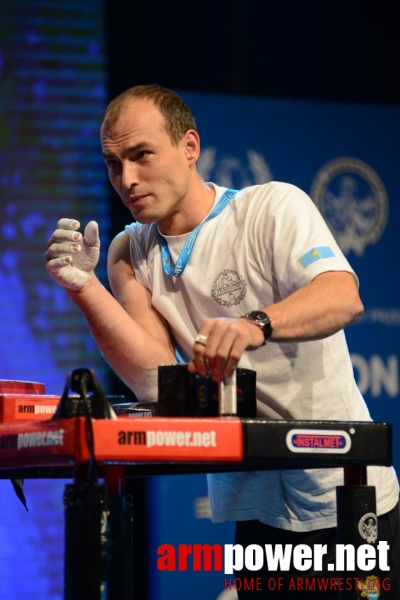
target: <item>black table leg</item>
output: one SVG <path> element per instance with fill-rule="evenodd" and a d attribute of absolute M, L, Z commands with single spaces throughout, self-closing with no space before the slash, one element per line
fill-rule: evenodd
<path fill-rule="evenodd" d="M 343 589 L 339 591 L 339 600 L 356 600 L 366 597 L 364 590 L 379 586 L 379 578 L 374 579 L 377 575 L 377 560 L 376 547 L 378 542 L 375 487 L 367 485 L 367 471 L 366 466 L 345 466 L 344 471 L 344 486 L 337 487 L 337 544 L 349 547 L 342 553 L 347 562 L 342 567 L 339 560 L 339 546 L 336 558 L 336 569 Z M 364 570 L 361 566 L 369 567 Z M 369 560 L 369 554 L 364 553 L 372 553 Z M 375 561 L 371 556 L 375 555 Z"/>

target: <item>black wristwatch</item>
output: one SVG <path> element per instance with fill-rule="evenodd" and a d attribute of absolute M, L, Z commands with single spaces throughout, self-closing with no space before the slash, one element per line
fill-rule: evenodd
<path fill-rule="evenodd" d="M 263 345 L 265 345 L 270 338 L 273 330 L 271 324 L 270 319 L 266 313 L 262 311 L 252 311 L 242 316 L 250 322 L 255 324 L 260 327 L 263 332 L 264 337 L 264 341 Z"/>

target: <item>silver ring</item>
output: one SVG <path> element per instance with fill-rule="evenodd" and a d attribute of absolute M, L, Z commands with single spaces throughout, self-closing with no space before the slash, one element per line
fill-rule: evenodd
<path fill-rule="evenodd" d="M 198 334 L 195 340 L 195 342 L 200 344 L 206 346 L 208 340 L 208 336 L 202 335 L 203 334 Z"/>

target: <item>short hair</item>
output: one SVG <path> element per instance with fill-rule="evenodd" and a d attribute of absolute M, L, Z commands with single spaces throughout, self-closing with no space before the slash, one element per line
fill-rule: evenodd
<path fill-rule="evenodd" d="M 180 140 L 189 129 L 197 130 L 195 119 L 190 109 L 180 96 L 171 90 L 156 84 L 149 85 L 140 85 L 132 87 L 128 89 L 119 95 L 109 103 L 106 109 L 103 121 L 103 127 L 111 126 L 115 124 L 126 106 L 131 100 L 142 99 L 148 100 L 158 107 L 165 120 L 165 129 L 170 137 L 172 145 L 177 145 Z"/>

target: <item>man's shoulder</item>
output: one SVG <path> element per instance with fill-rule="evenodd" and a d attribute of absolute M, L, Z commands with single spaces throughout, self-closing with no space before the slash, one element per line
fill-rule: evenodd
<path fill-rule="evenodd" d="M 136 257 L 136 260 L 143 260 L 151 254 L 158 241 L 157 226 L 155 223 L 147 224 L 142 224 L 138 222 L 134 222 L 125 226 L 125 230 L 119 235 L 124 236 L 128 239 L 131 256 Z"/>
<path fill-rule="evenodd" d="M 153 241 L 157 238 L 157 227 L 156 223 L 146 224 L 142 224 L 138 222 L 134 222 L 130 224 L 125 226 L 125 231 L 134 242 L 143 243 Z"/>
<path fill-rule="evenodd" d="M 240 190 L 240 194 L 243 195 L 253 196 L 256 195 L 265 195 L 270 197 L 279 196 L 283 196 L 288 194 L 292 195 L 296 195 L 298 194 L 303 195 L 306 193 L 295 185 L 290 183 L 278 181 L 273 181 L 254 185 L 246 187 Z"/>
<path fill-rule="evenodd" d="M 241 204 L 243 209 L 254 210 L 272 211 L 281 210 L 294 210 L 301 205 L 312 203 L 311 198 L 303 191 L 298 187 L 289 183 L 277 181 L 271 181 L 264 184 L 259 184 L 247 187 L 240 190 L 237 195 L 238 202 L 237 207 Z"/>
<path fill-rule="evenodd" d="M 144 224 L 137 222 L 133 222 L 125 226 L 125 230 L 128 234 L 132 233 L 135 235 L 142 235 L 146 236 L 150 235 L 153 230 L 156 230 L 156 223 Z"/>

